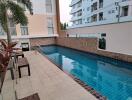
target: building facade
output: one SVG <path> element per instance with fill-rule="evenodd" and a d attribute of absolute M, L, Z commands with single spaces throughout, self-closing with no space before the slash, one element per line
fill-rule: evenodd
<path fill-rule="evenodd" d="M 100 25 L 104 24 L 117 23 L 121 22 L 132 21 L 132 0 L 72 0 L 72 3 L 71 1 L 70 7 L 72 7 L 72 9 L 70 13 L 72 16 L 71 20 L 72 24 L 72 26 L 70 28 L 82 27 L 87 26 Z"/>
<path fill-rule="evenodd" d="M 29 39 L 32 38 L 37 38 L 50 37 L 54 37 L 58 36 L 57 25 L 57 18 L 56 3 L 59 3 L 55 0 L 38 0 L 40 1 L 35 0 L 31 0 L 31 1 L 33 5 L 33 12 L 34 14 L 32 15 L 31 16 L 26 8 L 24 8 L 25 10 L 25 12 L 28 18 L 28 25 L 24 26 L 20 25 L 21 24 L 16 25 L 14 24 L 12 19 L 10 19 L 10 26 L 9 24 L 10 31 L 12 35 L 12 39 L 24 42 L 29 42 Z M 0 26 L 0 38 L 3 39 L 7 39 L 6 34 Z M 21 42 L 20 43 L 21 45 Z"/>

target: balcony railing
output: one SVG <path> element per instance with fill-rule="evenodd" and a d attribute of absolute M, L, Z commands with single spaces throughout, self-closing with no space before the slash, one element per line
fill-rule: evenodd
<path fill-rule="evenodd" d="M 69 6 L 71 7 L 75 4 L 83 0 L 72 0 L 71 4 Z"/>

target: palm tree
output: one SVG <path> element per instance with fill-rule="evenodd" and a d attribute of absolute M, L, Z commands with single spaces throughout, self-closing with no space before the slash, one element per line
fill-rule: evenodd
<path fill-rule="evenodd" d="M 26 11 L 22 8 L 22 4 L 24 6 L 29 10 L 30 14 L 33 14 L 32 6 L 32 2 L 31 4 L 30 0 L 0 0 L 0 23 L 3 29 L 7 34 L 8 45 L 11 41 L 11 34 L 9 28 L 9 18 L 11 17 L 13 20 L 15 24 L 19 24 L 20 23 L 22 25 L 26 25 L 28 24 L 28 20 L 26 16 L 24 11 Z M 18 2 L 15 2 L 16 1 Z"/>

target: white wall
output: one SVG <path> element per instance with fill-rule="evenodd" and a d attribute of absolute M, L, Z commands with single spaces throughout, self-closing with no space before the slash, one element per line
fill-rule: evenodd
<path fill-rule="evenodd" d="M 131 28 L 132 24 L 129 24 L 125 26 L 122 24 L 118 26 L 117 29 L 113 28 L 113 30 L 112 28 L 108 34 L 107 32 L 106 41 L 107 41 L 106 50 L 110 51 L 115 52 L 126 54 L 128 54 L 132 55 L 132 30 Z"/>
<path fill-rule="evenodd" d="M 130 55 L 132 55 L 132 22 L 125 22 L 127 23 L 114 24 L 104 25 L 89 27 L 77 28 L 73 29 L 69 29 L 67 30 L 67 34 L 87 34 L 96 33 L 94 34 L 101 33 L 106 33 L 106 51 L 114 52 L 119 53 Z"/>

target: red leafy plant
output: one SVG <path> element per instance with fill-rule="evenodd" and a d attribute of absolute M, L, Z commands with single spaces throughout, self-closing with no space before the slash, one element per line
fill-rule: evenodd
<path fill-rule="evenodd" d="M 13 48 L 16 46 L 17 42 L 12 42 L 8 44 L 5 40 L 0 40 L 1 45 L 0 56 L 0 71 L 4 71 L 8 65 L 9 60 L 14 49 L 15 51 L 16 49 L 17 48 Z"/>

